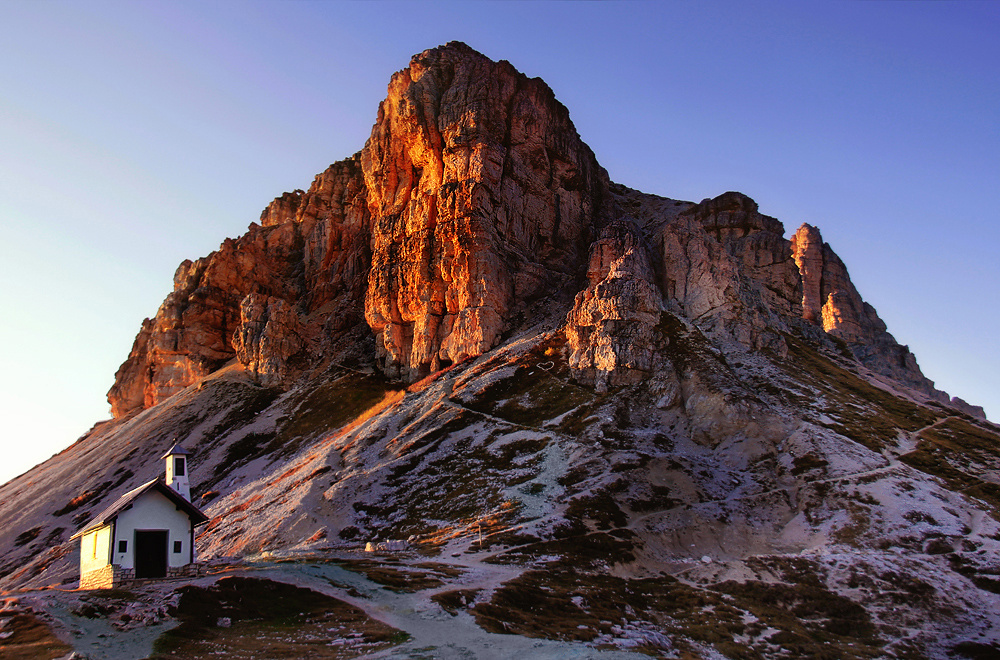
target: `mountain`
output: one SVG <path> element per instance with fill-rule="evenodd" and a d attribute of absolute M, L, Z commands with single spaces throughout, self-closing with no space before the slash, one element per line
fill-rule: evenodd
<path fill-rule="evenodd" d="M 276 582 L 274 604 L 307 597 L 283 592 L 294 584 L 396 626 L 376 643 L 396 644 L 391 657 L 423 657 L 433 617 L 455 622 L 434 653 L 507 658 L 502 649 L 545 657 L 591 657 L 597 648 L 631 649 L 662 657 L 985 658 L 1000 652 L 1000 432 L 979 409 L 936 389 L 853 285 L 846 267 L 813 226 L 803 224 L 791 237 L 747 195 L 732 191 L 695 203 L 649 195 L 610 181 L 547 85 L 456 42 L 420 54 L 392 78 L 363 151 L 328 167 L 309 187 L 277 197 L 243 235 L 202 259 L 182 262 L 155 318 L 145 320 L 108 396 L 114 414 L 61 453 L 0 488 L 0 584 L 62 638 L 87 640 L 86 613 L 101 612 L 129 632 L 173 619 L 195 639 L 193 593 L 220 603 L 238 579 L 251 594 L 254 574 Z M 197 581 L 147 586 L 135 604 L 46 586 L 76 586 L 79 547 L 69 536 L 122 494 L 161 473 L 160 455 L 177 441 L 190 450 L 192 493 L 211 519 L 198 535 L 199 554 L 215 572 Z M 356 556 L 366 544 L 389 541 L 407 550 Z M 165 643 L 156 657 L 198 657 Z"/>

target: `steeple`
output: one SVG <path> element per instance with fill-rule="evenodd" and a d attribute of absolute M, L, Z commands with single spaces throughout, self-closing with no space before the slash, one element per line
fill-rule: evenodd
<path fill-rule="evenodd" d="M 179 444 L 175 444 L 162 458 L 166 460 L 166 484 L 187 500 L 190 501 L 190 487 L 188 477 L 187 457 L 191 453 Z"/>

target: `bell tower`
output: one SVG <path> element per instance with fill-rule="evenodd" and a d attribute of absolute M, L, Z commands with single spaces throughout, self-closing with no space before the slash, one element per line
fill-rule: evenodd
<path fill-rule="evenodd" d="M 187 458 L 191 453 L 179 444 L 176 444 L 161 458 L 166 460 L 166 485 L 170 487 L 188 501 L 190 501 L 190 488 L 188 474 Z"/>

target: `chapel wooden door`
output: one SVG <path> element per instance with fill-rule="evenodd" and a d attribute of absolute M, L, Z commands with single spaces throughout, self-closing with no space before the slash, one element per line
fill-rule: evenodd
<path fill-rule="evenodd" d="M 168 532 L 164 530 L 136 530 L 135 535 L 135 578 L 161 578 L 167 576 L 168 538 Z"/>

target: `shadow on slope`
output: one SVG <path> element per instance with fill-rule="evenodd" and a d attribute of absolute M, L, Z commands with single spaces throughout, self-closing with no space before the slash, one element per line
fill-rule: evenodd
<path fill-rule="evenodd" d="M 340 660 L 383 650 L 406 640 L 406 634 L 368 616 L 361 610 L 335 598 L 307 589 L 269 580 L 240 577 L 225 577 L 210 587 L 184 586 L 179 589 L 180 601 L 170 613 L 181 622 L 179 626 L 166 632 L 156 640 L 152 660 L 201 658 L 218 654 L 236 660 L 258 657 L 277 658 L 308 658 Z"/>

